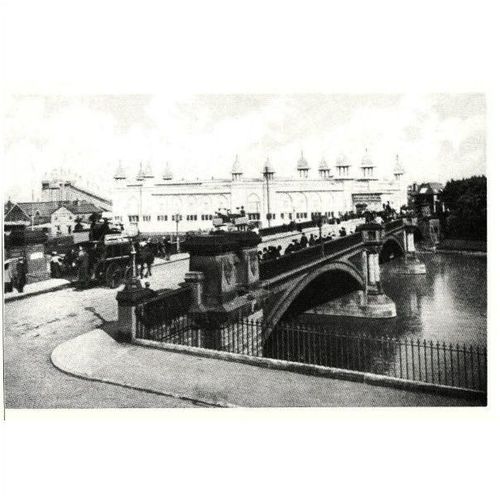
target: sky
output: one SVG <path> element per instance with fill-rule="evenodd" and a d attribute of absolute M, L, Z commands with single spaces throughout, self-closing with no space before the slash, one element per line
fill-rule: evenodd
<path fill-rule="evenodd" d="M 236 154 L 246 176 L 258 177 L 268 156 L 278 176 L 293 176 L 302 150 L 315 176 L 322 157 L 333 168 L 338 155 L 346 155 L 355 169 L 359 168 L 360 161 L 366 150 L 376 165 L 379 178 L 391 177 L 396 153 L 406 171 L 406 182 L 445 181 L 486 173 L 486 102 L 483 94 L 437 94 L 417 95 L 375 94 L 353 95 L 337 94 L 241 95 L 177 95 L 13 96 L 8 99 L 6 108 L 4 149 L 7 168 L 2 175 L 5 197 L 17 201 L 36 199 L 40 196 L 40 180 L 55 169 L 72 173 L 84 187 L 97 189 L 101 194 L 109 196 L 114 171 L 120 161 L 130 175 L 136 175 L 140 162 L 151 163 L 154 173 L 161 175 L 167 161 L 176 179 L 195 179 L 228 177 Z"/>

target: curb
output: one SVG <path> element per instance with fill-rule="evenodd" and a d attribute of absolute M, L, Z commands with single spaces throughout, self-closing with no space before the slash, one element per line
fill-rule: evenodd
<path fill-rule="evenodd" d="M 72 285 L 72 282 L 68 282 L 48 289 L 41 290 L 34 292 L 29 292 L 25 294 L 19 295 L 21 294 L 8 297 L 4 297 L 4 302 L 6 303 L 16 301 L 51 292 L 60 290 L 68 287 Z"/>
<path fill-rule="evenodd" d="M 4 302 L 6 303 L 20 300 L 43 294 L 61 290 L 69 287 L 74 283 L 70 281 L 67 283 L 62 284 L 54 287 L 34 292 L 29 292 L 21 294 L 14 295 L 9 297 L 4 297 Z M 154 264 L 153 267 L 157 267 L 181 261 L 188 260 L 190 256 L 186 256 L 178 259 L 161 262 Z"/>
<path fill-rule="evenodd" d="M 482 401 L 486 404 L 487 394 L 478 390 L 455 387 L 397 378 L 393 377 L 331 367 L 313 365 L 297 362 L 254 357 L 242 354 L 229 353 L 201 348 L 194 348 L 189 346 L 170 344 L 161 344 L 157 342 L 140 339 L 134 339 L 133 343 L 141 346 L 186 354 L 213 358 L 231 362 L 236 362 L 273 369 L 290 371 L 302 374 L 349 381 L 415 392 L 420 392 L 475 401 Z"/>
<path fill-rule="evenodd" d="M 211 407 L 224 408 L 238 408 L 238 406 L 227 403 L 216 402 L 209 400 L 193 398 L 185 395 L 141 387 L 139 387 L 123 382 L 118 382 L 103 378 L 98 378 L 85 374 L 69 371 L 66 369 L 61 367 L 54 358 L 57 358 L 57 350 L 63 343 L 56 347 L 51 353 L 50 358 L 52 365 L 61 372 L 79 379 L 99 382 L 144 392 L 165 396 Z"/>

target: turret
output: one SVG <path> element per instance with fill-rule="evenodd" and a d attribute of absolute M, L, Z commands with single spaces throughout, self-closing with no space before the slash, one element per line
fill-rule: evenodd
<path fill-rule="evenodd" d="M 238 155 L 236 155 L 231 172 L 233 181 L 241 181 L 242 176 L 243 172 L 238 158 Z"/>
<path fill-rule="evenodd" d="M 162 178 L 167 181 L 173 179 L 173 175 L 168 163 L 169 162 L 166 162 L 165 167 L 163 171 Z"/>
<path fill-rule="evenodd" d="M 118 181 L 118 180 L 122 180 L 126 179 L 126 174 L 121 162 L 120 160 L 114 175 L 114 179 Z"/>
<path fill-rule="evenodd" d="M 337 174 L 338 178 L 343 179 L 347 179 L 351 178 L 350 169 L 351 164 L 350 163 L 349 159 L 343 154 L 341 154 L 341 155 L 337 157 L 336 164 Z"/>
<path fill-rule="evenodd" d="M 150 162 L 148 162 L 144 170 L 144 177 L 145 179 L 149 179 L 154 178 L 154 176 Z"/>
<path fill-rule="evenodd" d="M 269 180 L 273 180 L 275 172 L 274 168 L 273 168 L 270 163 L 269 156 L 266 160 L 263 170 L 263 175 L 265 179 Z"/>
<path fill-rule="evenodd" d="M 395 159 L 395 164 L 393 172 L 394 177 L 395 181 L 399 183 L 401 181 L 402 177 L 405 173 L 404 169 L 400 162 L 398 153 Z"/>
<path fill-rule="evenodd" d="M 320 163 L 319 166 L 319 173 L 320 177 L 325 179 L 329 177 L 330 173 L 330 169 L 325 159 L 323 158 Z"/>
<path fill-rule="evenodd" d="M 300 178 L 308 178 L 309 170 L 309 166 L 307 160 L 304 158 L 303 151 L 301 151 L 301 156 L 298 161 L 297 164 L 297 169 Z"/>
<path fill-rule="evenodd" d="M 365 154 L 363 157 L 361 161 L 361 165 L 362 177 L 364 179 L 370 179 L 374 178 L 374 173 L 375 165 L 374 163 L 368 154 L 368 152 L 366 148 L 365 150 Z"/>
<path fill-rule="evenodd" d="M 142 162 L 140 162 L 139 170 L 136 177 L 137 181 L 143 181 L 145 177 Z"/>

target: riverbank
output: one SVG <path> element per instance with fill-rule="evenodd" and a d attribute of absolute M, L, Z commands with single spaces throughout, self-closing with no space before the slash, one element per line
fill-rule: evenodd
<path fill-rule="evenodd" d="M 483 254 L 486 255 L 487 251 L 487 241 L 466 240 L 450 239 L 445 239 L 438 244 L 435 251 L 442 252 L 458 252 Z"/>

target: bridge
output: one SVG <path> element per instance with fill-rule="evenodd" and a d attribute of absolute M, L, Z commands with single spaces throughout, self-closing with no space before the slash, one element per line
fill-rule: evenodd
<path fill-rule="evenodd" d="M 138 280 L 131 279 L 123 291 L 118 292 L 118 318 L 117 339 L 141 345 L 159 347 L 212 356 L 253 362 L 264 357 L 264 367 L 271 360 L 285 361 L 279 367 L 331 368 L 391 376 L 416 382 L 435 383 L 484 391 L 486 378 L 486 352 L 482 350 L 417 340 L 406 340 L 338 334 L 334 331 L 300 324 L 293 321 L 294 316 L 327 302 L 329 314 L 375 318 L 395 316 L 397 312 L 393 301 L 385 295 L 380 280 L 380 264 L 399 256 L 396 269 L 405 274 L 425 274 L 425 266 L 415 257 L 414 234 L 417 228 L 415 219 L 399 219 L 383 225 L 371 223 L 359 225 L 354 234 L 324 242 L 272 260 L 258 262 L 258 248 L 261 238 L 253 233 L 227 233 L 223 235 L 197 236 L 188 241 L 187 248 L 190 254 L 189 272 L 179 288 L 159 293 L 142 287 Z"/>
<path fill-rule="evenodd" d="M 374 318 L 394 317 L 396 313 L 395 303 L 384 294 L 380 280 L 380 264 L 396 257 L 403 257 L 399 268 L 402 273 L 425 273 L 425 266 L 415 257 L 414 234 L 417 227 L 415 219 L 398 219 L 382 225 L 374 223 L 361 224 L 353 234 L 317 244 L 272 260 L 258 261 L 258 246 L 262 238 L 253 232 L 239 232 L 192 237 L 185 245 L 190 255 L 189 270 L 180 288 L 157 302 L 162 305 L 153 315 L 165 315 L 165 311 L 175 310 L 177 315 L 190 313 L 204 329 L 214 331 L 222 324 L 234 323 L 242 318 L 261 322 L 265 327 L 262 333 L 264 342 L 278 324 L 314 307 L 329 302 L 330 314 Z M 123 325 L 132 323 L 129 308 L 141 306 L 150 291 L 137 286 L 127 286 L 117 297 Z M 142 314 L 143 321 L 147 322 L 146 314 Z M 132 337 L 134 328 L 129 327 Z"/>

